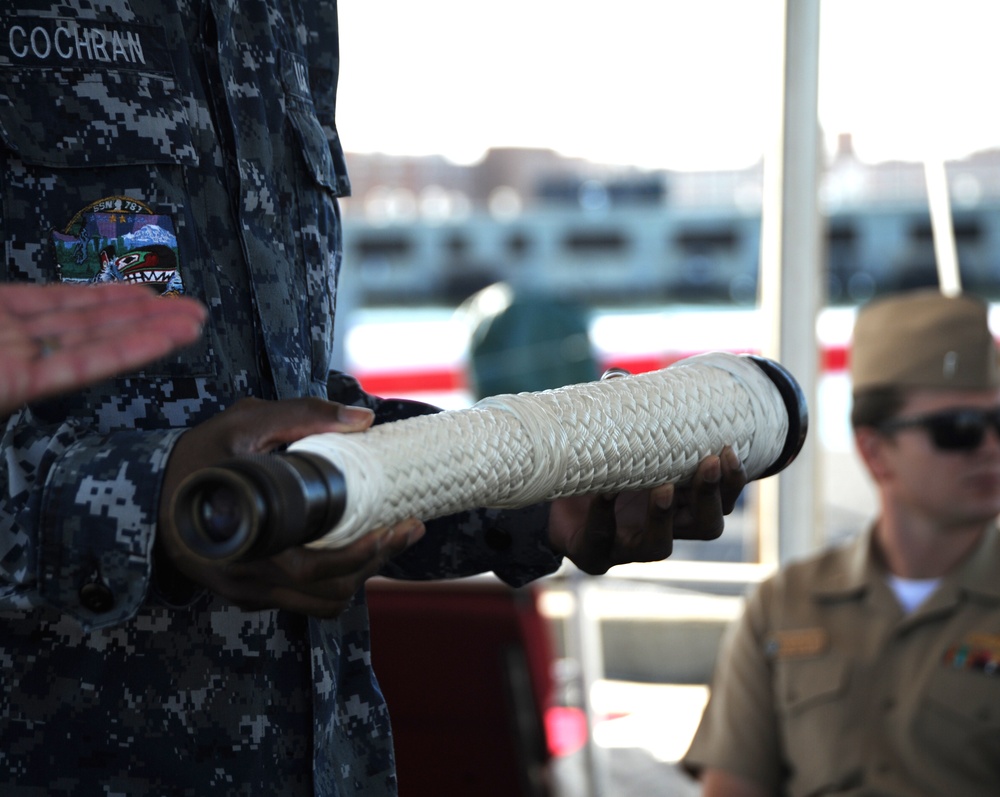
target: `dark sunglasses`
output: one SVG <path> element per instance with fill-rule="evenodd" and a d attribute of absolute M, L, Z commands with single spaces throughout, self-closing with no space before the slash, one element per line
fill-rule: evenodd
<path fill-rule="evenodd" d="M 950 410 L 914 417 L 893 419 L 882 424 L 878 427 L 881 432 L 891 432 L 910 427 L 922 427 L 927 429 L 936 448 L 946 451 L 973 451 L 981 445 L 990 426 L 1000 434 L 1000 407 L 989 409 L 976 409 L 970 408 Z"/>

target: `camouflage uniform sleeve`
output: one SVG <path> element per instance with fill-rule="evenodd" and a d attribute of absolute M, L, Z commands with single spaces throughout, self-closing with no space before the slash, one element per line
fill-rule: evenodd
<path fill-rule="evenodd" d="M 150 581 L 152 550 L 162 475 L 174 443 L 183 430 L 178 429 L 153 432 L 119 431 L 101 434 L 71 423 L 41 427 L 28 408 L 10 417 L 5 431 L 0 474 L 8 488 L 0 497 L 0 606 L 22 610 L 45 605 L 76 618 L 86 630 L 122 623 L 134 615 L 146 597 Z"/>
<path fill-rule="evenodd" d="M 386 565 L 382 574 L 392 578 L 423 580 L 469 576 L 491 571 L 511 586 L 519 586 L 558 570 L 563 558 L 556 554 L 547 542 L 549 504 L 544 503 L 517 510 L 478 509 L 430 521 L 426 524 L 427 532 L 422 540 Z M 328 383 L 328 393 L 331 400 L 368 407 L 376 413 L 376 424 L 440 411 L 435 407 L 415 401 L 378 398 L 365 393 L 353 378 L 345 374 L 333 373 Z"/>
<path fill-rule="evenodd" d="M 381 574 L 394 578 L 421 580 L 468 576 L 491 571 L 507 584 L 517 587 L 554 572 L 563 561 L 546 542 L 549 504 L 537 504 L 522 510 L 493 510 L 481 509 L 449 516 L 428 522 L 426 536 L 409 549 L 389 562 Z"/>

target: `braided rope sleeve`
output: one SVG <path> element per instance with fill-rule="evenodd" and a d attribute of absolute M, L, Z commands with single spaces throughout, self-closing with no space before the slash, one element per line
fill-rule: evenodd
<path fill-rule="evenodd" d="M 730 444 L 739 454 L 751 479 L 762 474 L 779 456 L 788 433 L 790 419 L 776 385 L 748 358 L 726 353 L 713 353 L 689 358 L 659 371 L 545 391 L 487 398 L 468 409 L 417 417 L 375 427 L 359 435 L 324 434 L 307 437 L 289 447 L 326 457 L 345 475 L 347 502 L 341 521 L 313 546 L 340 548 L 371 530 L 413 516 L 426 520 L 477 507 L 519 507 L 564 496 L 640 489 L 690 479 L 702 458 Z"/>

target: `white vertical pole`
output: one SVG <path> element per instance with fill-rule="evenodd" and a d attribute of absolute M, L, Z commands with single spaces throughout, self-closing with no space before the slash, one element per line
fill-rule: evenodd
<path fill-rule="evenodd" d="M 594 578 L 573 567 L 569 577 L 569 584 L 574 600 L 574 609 L 565 626 L 567 654 L 577 662 L 581 701 L 587 728 L 587 737 L 584 753 L 586 774 L 585 793 L 579 797 L 611 797 L 610 785 L 610 769 L 607 751 L 596 743 L 594 736 L 596 720 L 592 699 L 594 684 L 604 676 L 603 644 L 600 615 L 597 610 Z"/>
<path fill-rule="evenodd" d="M 947 296 L 954 296 L 961 293 L 961 283 L 957 251 L 955 240 L 947 178 L 944 160 L 940 158 L 930 158 L 924 161 L 925 178 L 926 182 L 934 248 L 940 289 Z"/>
<path fill-rule="evenodd" d="M 821 137 L 818 122 L 818 65 L 820 0 L 782 0 L 783 56 L 780 73 L 781 97 L 773 148 L 765 157 L 765 177 L 761 233 L 760 304 L 769 325 L 764 354 L 779 361 L 795 376 L 805 395 L 811 415 L 812 430 L 795 463 L 781 473 L 758 483 L 762 563 L 778 564 L 813 551 L 822 537 L 819 492 L 817 424 L 815 419 L 820 350 L 817 341 L 816 322 L 824 291 L 818 191 Z"/>

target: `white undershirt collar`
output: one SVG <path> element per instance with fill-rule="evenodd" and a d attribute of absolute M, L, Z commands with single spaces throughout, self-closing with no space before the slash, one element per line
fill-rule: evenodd
<path fill-rule="evenodd" d="M 894 593 L 905 613 L 911 613 L 919 607 L 934 592 L 941 581 L 941 578 L 917 579 L 904 578 L 888 573 L 887 582 Z"/>

